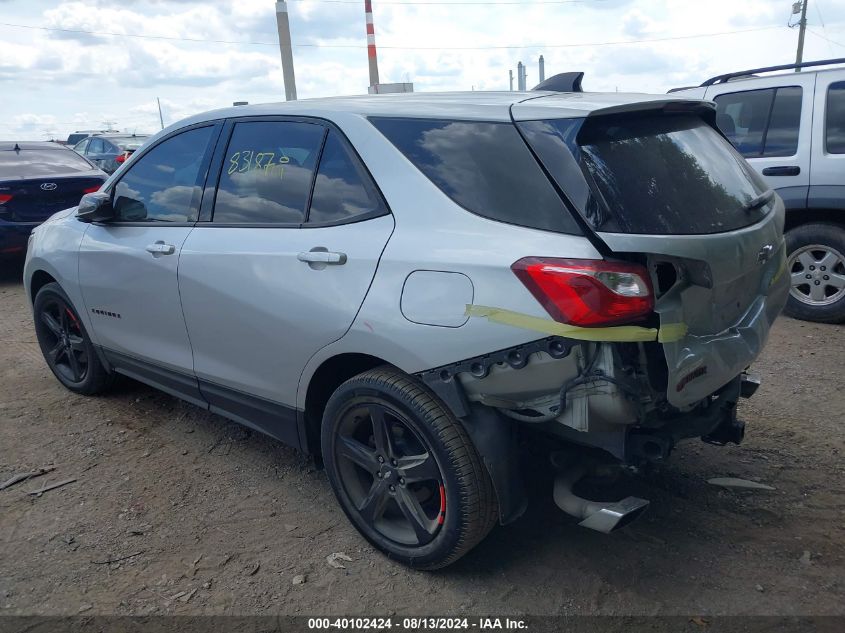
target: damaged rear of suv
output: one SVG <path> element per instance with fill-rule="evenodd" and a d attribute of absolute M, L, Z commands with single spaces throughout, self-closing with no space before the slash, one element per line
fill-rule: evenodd
<path fill-rule="evenodd" d="M 474 283 L 475 301 L 467 301 L 465 316 L 511 331 L 533 332 L 542 338 L 468 357 L 417 373 L 466 428 L 492 479 L 502 523 L 517 517 L 525 507 L 517 465 L 516 436 L 531 431 L 544 433 L 571 448 L 553 454 L 561 471 L 555 483 L 554 501 L 588 527 L 608 533 L 628 523 L 644 510 L 649 502 L 631 497 L 615 503 L 596 503 L 575 496 L 571 487 L 594 466 L 611 462 L 633 468 L 667 459 L 678 440 L 696 438 L 718 445 L 741 442 L 745 427 L 736 414 L 738 399 L 752 395 L 760 381 L 745 371 L 760 352 L 772 324 L 786 301 L 789 281 L 784 273 L 783 204 L 715 128 L 713 107 L 702 102 L 645 100 L 613 105 L 590 103 L 591 94 L 544 95 L 510 107 L 511 124 L 527 147 L 538 175 L 541 171 L 568 213 L 566 228 L 539 225 L 549 217 L 536 212 L 536 190 L 508 193 L 523 195 L 522 215 L 493 219 L 547 230 L 548 242 L 523 243 L 516 232 L 506 251 L 519 256 L 508 266 L 530 297 L 512 290 L 503 279 L 492 289 L 478 270 L 462 270 Z M 466 149 L 497 134 L 474 122 L 376 120 L 372 122 L 426 175 L 465 209 L 485 215 L 463 188 L 500 185 L 477 175 L 502 163 L 498 176 L 513 186 L 507 165 L 526 179 L 518 150 L 503 146 L 499 152 Z M 588 259 L 557 241 L 562 233 L 576 234 L 599 255 Z M 479 250 L 502 245 L 479 234 Z M 448 302 L 444 294 L 432 293 L 430 300 Z"/>

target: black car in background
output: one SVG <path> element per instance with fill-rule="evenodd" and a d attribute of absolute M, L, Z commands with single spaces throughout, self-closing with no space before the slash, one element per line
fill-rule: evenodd
<path fill-rule="evenodd" d="M 97 134 L 84 138 L 72 148 L 109 174 L 114 173 L 121 164 L 136 150 L 144 143 L 148 136 L 144 135 L 109 134 Z"/>
<path fill-rule="evenodd" d="M 82 195 L 98 190 L 107 177 L 105 173 L 72 150 L 56 143 L 48 142 L 0 142 L 0 256 L 22 254 L 26 251 L 28 237 L 33 228 L 58 211 L 77 205 Z"/>

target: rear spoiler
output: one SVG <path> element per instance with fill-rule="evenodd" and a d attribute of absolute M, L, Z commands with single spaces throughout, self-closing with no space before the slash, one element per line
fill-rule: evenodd
<path fill-rule="evenodd" d="M 698 100 L 688 100 L 666 99 L 668 100 L 644 101 L 614 106 L 598 109 L 588 114 L 587 118 L 652 111 L 660 111 L 673 114 L 682 113 L 691 113 L 701 116 L 707 120 L 711 117 L 715 120 L 716 107 L 714 102 Z"/>

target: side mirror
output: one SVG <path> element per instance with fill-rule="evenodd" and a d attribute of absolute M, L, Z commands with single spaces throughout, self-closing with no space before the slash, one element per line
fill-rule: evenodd
<path fill-rule="evenodd" d="M 83 196 L 77 208 L 77 216 L 80 221 L 87 222 L 102 222 L 110 220 L 116 216 L 111 201 L 110 193 L 102 192 L 94 192 Z"/>

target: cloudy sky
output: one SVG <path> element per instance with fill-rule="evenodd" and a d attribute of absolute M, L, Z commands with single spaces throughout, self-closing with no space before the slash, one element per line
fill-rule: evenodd
<path fill-rule="evenodd" d="M 284 99 L 273 0 L 0 0 L 0 139 L 63 137 L 75 129 L 99 128 L 108 121 L 123 131 L 152 132 L 159 128 L 156 96 L 161 99 L 166 125 L 192 113 L 244 100 L 254 103 Z M 710 75 L 745 68 L 793 61 L 798 31 L 787 27 L 793 0 L 378 0 L 373 0 L 381 80 L 385 82 L 412 81 L 417 91 L 508 89 L 508 70 L 521 60 L 528 65 L 528 87 L 537 83 L 537 58 L 544 53 L 548 75 L 567 70 L 586 70 L 585 90 L 664 92 L 674 86 L 697 84 Z M 299 98 L 364 93 L 368 82 L 363 0 L 288 0 Z M 805 59 L 845 57 L 845 0 L 811 0 Z"/>

